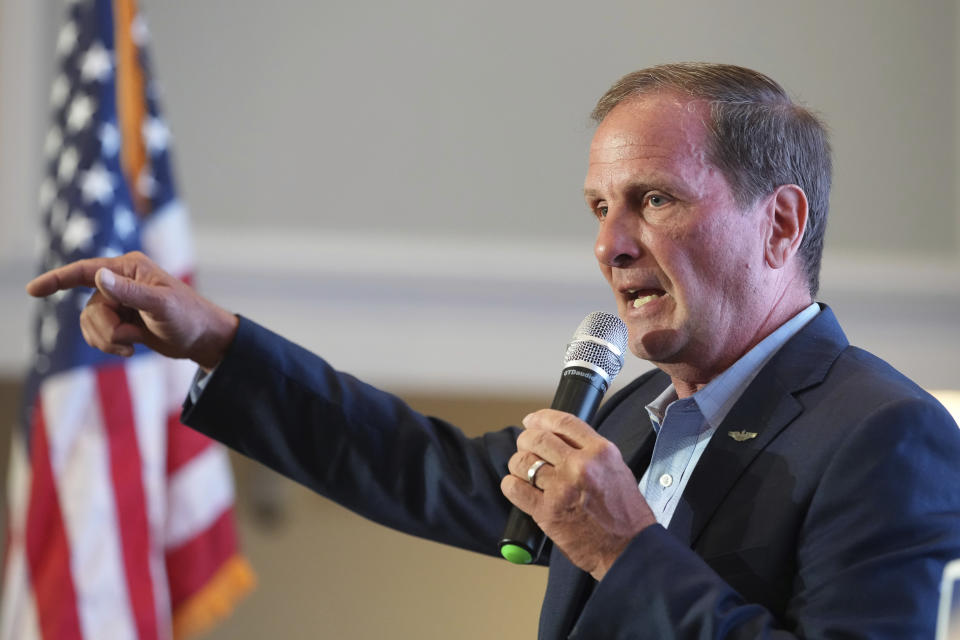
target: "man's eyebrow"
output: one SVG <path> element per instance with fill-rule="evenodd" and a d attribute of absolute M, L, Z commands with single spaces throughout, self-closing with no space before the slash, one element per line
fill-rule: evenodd
<path fill-rule="evenodd" d="M 625 184 L 618 188 L 628 193 L 645 193 L 652 190 L 664 189 L 664 186 L 657 186 L 646 180 L 636 180 Z M 603 199 L 599 190 L 587 187 L 583 191 L 585 199 Z"/>

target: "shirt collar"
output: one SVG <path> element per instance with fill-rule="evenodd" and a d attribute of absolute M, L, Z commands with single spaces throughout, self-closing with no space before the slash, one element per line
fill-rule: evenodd
<path fill-rule="evenodd" d="M 762 368 L 782 346 L 820 312 L 818 303 L 812 303 L 762 340 L 727 369 L 690 397 L 697 403 L 697 405 L 708 424 L 714 429 L 718 427 L 733 406 Z M 670 383 L 664 391 L 646 407 L 655 431 L 659 432 L 659 428 L 667 407 L 678 398 L 674 385 Z"/>

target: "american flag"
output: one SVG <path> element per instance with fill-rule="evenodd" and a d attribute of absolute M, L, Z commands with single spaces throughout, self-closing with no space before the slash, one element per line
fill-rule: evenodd
<path fill-rule="evenodd" d="M 189 362 L 169 360 L 140 347 L 129 360 L 106 355 L 84 344 L 77 320 L 91 290 L 61 292 L 39 303 L 34 327 L 35 357 L 25 385 L 21 428 L 13 437 L 8 483 L 7 535 L 0 623 L 1 640 L 146 640 L 180 638 L 206 629 L 227 613 L 253 585 L 253 574 L 238 549 L 233 513 L 234 493 L 227 455 L 222 448 L 180 424 L 177 417 L 195 368 Z M 159 116 L 146 56 L 147 31 L 133 0 L 69 0 L 67 18 L 57 38 L 58 71 L 50 95 L 52 124 L 44 146 L 46 172 L 39 197 L 42 219 L 40 272 L 79 259 L 142 250 L 176 276 L 190 281 L 194 265 L 186 211 L 175 196 L 169 156 L 170 131 Z"/>

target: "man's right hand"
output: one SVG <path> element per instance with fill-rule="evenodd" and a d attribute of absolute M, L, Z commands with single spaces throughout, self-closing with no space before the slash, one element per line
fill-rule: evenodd
<path fill-rule="evenodd" d="M 189 358 L 208 371 L 219 363 L 235 335 L 239 322 L 236 316 L 202 297 L 185 283 L 160 269 L 146 256 L 138 251 L 114 258 L 96 258 L 78 261 L 42 274 L 26 285 L 27 292 L 34 297 L 48 296 L 57 291 L 81 286 L 96 288 L 80 317 L 81 331 L 88 344 L 105 352 L 125 356 L 132 356 L 134 343 L 141 343 L 163 355 L 176 358 Z"/>

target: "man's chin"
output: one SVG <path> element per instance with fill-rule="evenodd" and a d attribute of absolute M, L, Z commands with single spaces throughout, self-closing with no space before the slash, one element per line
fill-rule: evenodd
<path fill-rule="evenodd" d="M 646 330 L 642 335 L 635 337 L 631 334 L 631 351 L 638 357 L 656 364 L 674 362 L 681 347 L 681 335 L 678 330 L 670 328 Z"/>

